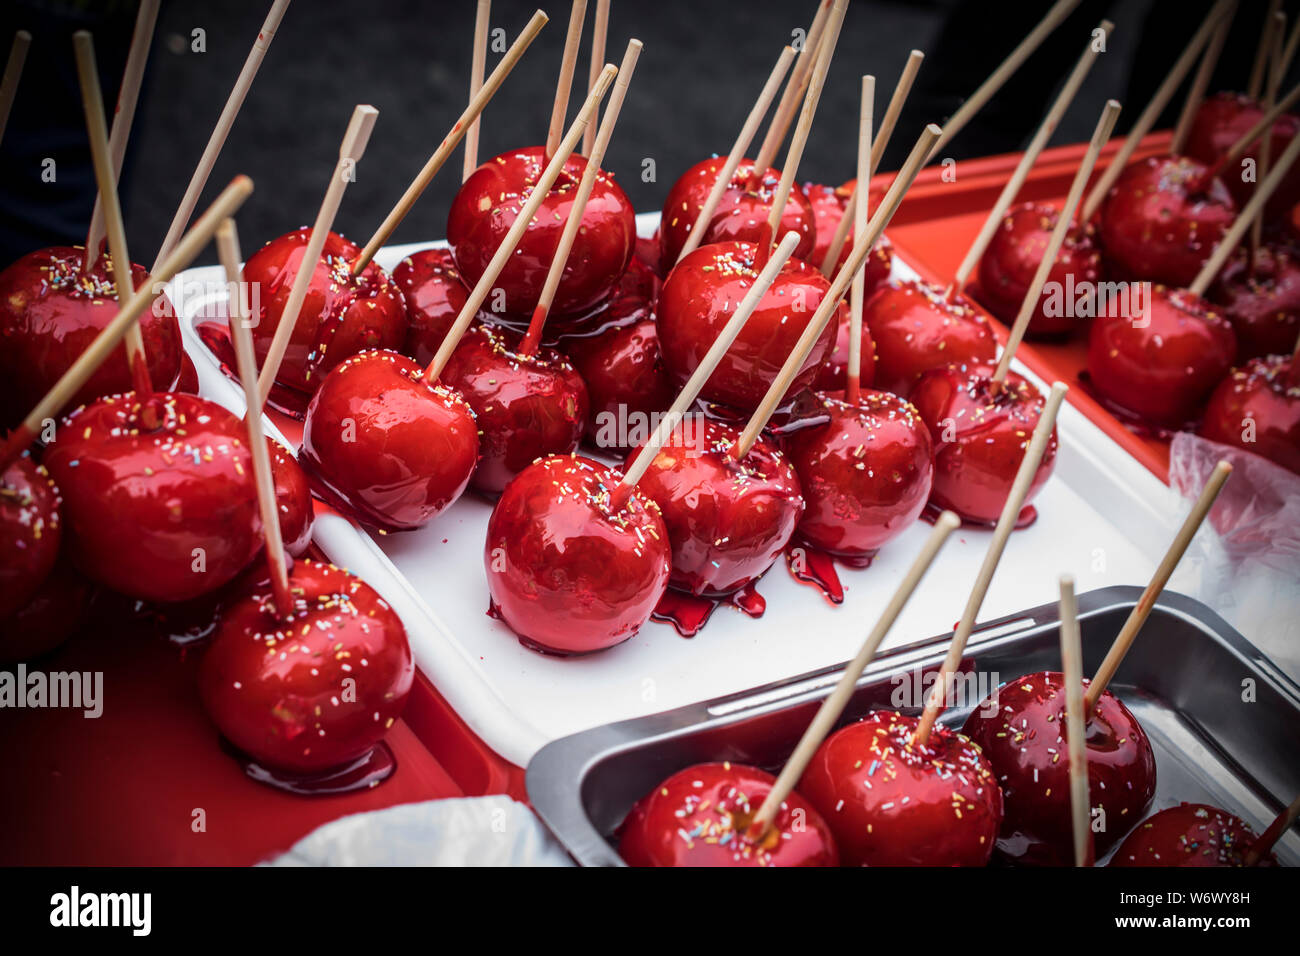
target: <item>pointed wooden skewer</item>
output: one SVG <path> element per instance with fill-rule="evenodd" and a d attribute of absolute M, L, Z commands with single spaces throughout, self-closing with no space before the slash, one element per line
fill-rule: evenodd
<path fill-rule="evenodd" d="M 1220 461 L 1216 465 L 1188 515 L 1150 581 L 1114 641 L 1088 688 L 1085 699 L 1086 713 L 1090 713 L 1111 681 L 1200 526 L 1210 511 L 1217 497 L 1232 471 L 1232 466 L 1226 461 Z"/>
<path fill-rule="evenodd" d="M 848 403 L 856 406 L 860 398 L 861 388 L 861 343 L 865 286 L 865 268 L 854 274 L 850 291 L 850 324 L 848 360 L 845 396 Z M 872 137 L 875 77 L 868 75 L 862 78 L 857 164 L 855 175 L 858 181 L 868 182 L 870 177 L 871 145 Z M 869 202 L 855 203 L 854 220 L 854 235 L 863 236 L 868 222 Z"/>
<path fill-rule="evenodd" d="M 963 292 L 967 281 L 979 263 L 1008 210 L 1018 194 L 1042 151 L 1055 132 L 1099 54 L 1094 41 L 1091 36 L 1084 51 L 1030 142 L 1011 177 L 1007 182 L 944 294 L 945 301 L 952 302 L 955 296 Z M 1110 20 L 1103 20 L 1098 27 L 1104 37 L 1109 37 L 1114 25 Z"/>
<path fill-rule="evenodd" d="M 1203 22 L 1131 129 L 1128 136 L 1092 189 L 1084 203 L 1080 218 L 1081 223 L 1090 221 L 1116 180 L 1126 167 L 1141 141 L 1150 131 L 1188 73 L 1213 33 L 1232 0 L 1217 0 Z"/>
<path fill-rule="evenodd" d="M 262 429 L 262 415 L 248 413 L 245 417 L 264 538 L 264 546 L 276 608 L 282 621 L 290 618 L 293 608 L 268 445 Z M 237 369 L 247 405 L 251 410 L 259 403 L 257 366 L 251 332 L 248 323 L 249 314 L 245 285 L 241 280 L 241 256 L 234 221 L 228 218 L 217 228 L 216 239 L 220 261 L 225 270 L 229 292 L 228 321 L 235 352 Z"/>
<path fill-rule="evenodd" d="M 0 472 L 4 471 L 30 444 L 45 420 L 56 417 L 123 339 L 126 332 L 155 301 L 160 289 L 194 259 L 212 237 L 221 221 L 232 216 L 252 191 L 253 183 L 247 176 L 237 176 L 152 274 L 152 286 L 139 288 L 25 418 L 9 435 L 0 450 Z"/>
<path fill-rule="evenodd" d="M 1269 826 L 1250 848 L 1243 859 L 1243 866 L 1249 867 L 1256 866 L 1300 816 L 1300 795 L 1291 804 L 1276 817 Z"/>
<path fill-rule="evenodd" d="M 613 65 L 607 64 L 574 121 L 536 183 L 481 277 L 472 289 L 456 319 L 425 371 L 429 383 L 436 383 L 452 354 L 477 314 L 479 309 L 496 282 L 567 162 L 577 147 L 587 124 L 618 73 Z"/>
<path fill-rule="evenodd" d="M 352 275 L 359 275 L 402 222 L 460 142 L 470 124 L 480 115 L 548 19 L 545 13 L 538 9 L 489 76 L 478 93 L 452 127 L 365 246 L 361 254 L 352 266 Z"/>
<path fill-rule="evenodd" d="M 932 144 L 941 134 L 940 128 L 930 123 L 922 132 L 911 153 L 901 168 L 883 199 L 880 207 L 869 221 L 860 243 L 856 242 L 843 267 L 839 270 L 813 316 L 730 452 L 736 460 L 743 460 L 752 448 L 783 397 L 789 389 L 849 288 L 853 278 L 863 267 L 871 249 L 889 223 L 921 168 Z"/>
<path fill-rule="evenodd" d="M 799 240 L 799 234 L 790 230 L 783 238 L 760 272 L 711 346 L 657 426 L 654 432 L 627 469 L 620 483 L 611 494 L 610 512 L 621 510 L 639 481 L 678 425 L 740 332 L 791 256 Z"/>
<path fill-rule="evenodd" d="M 77 31 L 73 36 L 76 63 L 95 176 L 109 230 L 109 242 L 114 282 L 120 307 L 126 304 L 135 292 L 132 271 L 114 172 L 92 37 L 88 31 Z M 135 389 L 145 398 L 153 393 L 142 334 L 137 322 L 126 330 L 127 363 Z M 85 257 L 89 261 L 91 251 L 87 248 Z"/>
<path fill-rule="evenodd" d="M 1221 19 L 1206 48 L 1190 87 L 1172 137 L 1169 149 L 1170 155 L 1182 155 L 1197 113 L 1206 95 L 1212 76 L 1221 56 L 1230 29 L 1237 4 L 1234 0 L 1228 11 Z"/>
<path fill-rule="evenodd" d="M 267 16 L 230 93 L 202 154 L 150 270 L 151 275 L 157 274 L 160 264 L 171 251 L 188 224 L 222 148 L 280 24 L 290 0 L 275 0 Z"/>
<path fill-rule="evenodd" d="M 490 20 L 491 0 L 478 0 L 476 15 L 472 56 L 469 102 L 473 103 L 483 86 L 486 63 L 486 58 Z M 462 182 L 467 179 L 477 167 L 481 116 L 476 115 L 470 123 L 465 134 L 465 150 L 463 163 Z"/>
<path fill-rule="evenodd" d="M 642 48 L 641 40 L 633 39 L 628 43 L 610 98 L 608 109 L 600 124 L 599 134 L 593 142 L 582 177 L 572 199 L 570 210 L 528 329 L 517 351 L 524 356 L 533 355 L 539 346 L 543 329 L 581 225 L 587 204 L 597 179 L 601 172 L 601 166 Z"/>
<path fill-rule="evenodd" d="M 297 268 L 289 293 L 267 352 L 259 379 L 259 402 L 248 409 L 248 414 L 260 414 L 269 395 L 298 319 L 318 264 L 348 183 L 355 178 L 355 168 L 364 152 L 378 114 L 374 106 L 358 105 L 354 109 L 340 146 L 338 158 Z"/>
<path fill-rule="evenodd" d="M 773 199 L 767 222 L 769 240 L 761 254 L 768 254 L 775 242 L 786 204 L 793 189 L 798 170 L 819 102 L 847 8 L 848 0 L 834 0 L 834 5 L 828 21 L 800 114 Z"/>
<path fill-rule="evenodd" d="M 1040 295 L 1067 235 L 1073 224 L 1075 213 L 1102 149 L 1110 137 L 1121 109 L 1117 101 L 1109 100 L 1104 108 L 1084 158 L 1073 180 L 1065 202 L 1015 321 L 1009 331 L 1007 339 L 991 380 L 991 389 L 995 395 L 1000 390 L 1010 369 L 1011 362 L 1037 308 Z"/>
<path fill-rule="evenodd" d="M 1260 37 L 1247 88 L 1247 97 L 1252 100 L 1258 100 L 1262 91 L 1266 68 L 1270 60 L 1273 47 L 1272 26 L 1274 14 L 1280 10 L 1282 0 L 1270 0 L 1268 8 L 1262 23 Z"/>
<path fill-rule="evenodd" d="M 119 180 L 153 36 L 160 0 L 142 0 L 138 10 L 109 137 L 109 143 L 114 185 Z M 101 197 L 97 197 L 86 241 L 85 271 L 89 271 L 98 260 L 100 244 L 105 235 L 104 216 Z"/>
<path fill-rule="evenodd" d="M 545 148 L 544 161 L 549 163 L 557 148 L 564 130 L 573 77 L 580 45 L 587 0 L 572 0 L 570 17 L 556 93 L 549 125 Z"/>
<path fill-rule="evenodd" d="M 17 88 L 31 41 L 31 34 L 25 30 L 17 30 L 14 36 L 2 78 L 0 78 L 0 140 L 2 140 L 7 123 L 16 95 Z"/>
<path fill-rule="evenodd" d="M 1293 138 L 1270 172 L 1256 188 L 1251 198 L 1216 245 L 1211 255 L 1188 288 L 1196 295 L 1203 296 L 1243 238 L 1246 232 L 1253 224 L 1262 220 L 1266 204 L 1300 156 L 1300 135 Z"/>
<path fill-rule="evenodd" d="M 1062 575 L 1060 579 L 1060 642 L 1062 661 L 1062 676 L 1065 698 L 1065 733 L 1068 757 L 1071 816 L 1075 867 L 1091 866 L 1089 774 L 1087 767 L 1081 642 L 1073 577 Z"/>
<path fill-rule="evenodd" d="M 1059 381 L 1053 384 L 1025 452 L 957 627 L 912 739 L 913 746 L 926 744 L 935 723 L 946 706 L 953 677 L 960 665 L 978 614 L 1009 537 L 1014 528 L 1051 436 L 1061 403 L 1068 388 Z"/>
<path fill-rule="evenodd" d="M 896 85 L 879 130 L 874 139 L 867 179 L 875 175 L 924 57 L 923 52 L 913 49 Z M 828 278 L 833 274 L 854 220 L 858 195 L 860 180 L 855 183 L 821 266 L 822 274 Z"/>
<path fill-rule="evenodd" d="M 778 104 L 758 152 L 750 179 L 750 189 L 755 190 L 770 168 L 788 131 L 806 91 L 819 53 L 827 19 L 832 9 L 833 0 L 819 0 L 818 10 L 804 40 L 793 72 Z"/>
<path fill-rule="evenodd" d="M 822 703 L 751 822 L 747 836 L 756 842 L 760 842 L 772 824 L 781 806 L 792 792 L 827 735 L 843 713 L 857 688 L 857 683 L 873 659 L 881 644 L 929 568 L 951 532 L 960 525 L 960 519 L 952 511 L 944 511 L 938 517 L 919 554 L 905 575 L 854 659 L 850 661 L 832 692 Z"/>
<path fill-rule="evenodd" d="M 588 93 L 593 88 L 604 63 L 610 5 L 610 0 L 598 0 L 594 20 L 588 83 Z M 581 152 L 583 156 L 590 156 L 594 146 L 599 115 L 598 110 L 588 125 L 584 137 Z"/>
<path fill-rule="evenodd" d="M 718 206 L 729 185 L 777 91 L 795 55 L 793 47 L 785 46 L 747 118 L 723 165 L 720 169 L 708 197 L 700 209 L 676 261 L 679 261 L 699 246 Z"/>

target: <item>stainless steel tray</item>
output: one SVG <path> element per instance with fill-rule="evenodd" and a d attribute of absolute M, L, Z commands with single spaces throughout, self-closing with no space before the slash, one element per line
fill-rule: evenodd
<path fill-rule="evenodd" d="M 1300 790 L 1300 688 L 1209 608 L 1180 594 L 1164 593 L 1110 687 L 1138 717 L 1151 740 L 1157 760 L 1157 791 L 1151 812 L 1185 801 L 1216 804 L 1239 815 L 1259 832 Z M 843 669 L 840 665 L 717 699 L 568 736 L 544 746 L 527 766 L 526 784 L 531 804 L 580 865 L 622 865 L 612 835 L 634 802 L 675 771 L 699 762 L 725 760 L 778 769 Z M 1056 604 L 1048 604 L 987 623 L 974 632 L 962 668 L 998 674 L 1003 682 L 1030 672 L 1060 668 Z M 897 647 L 879 656 L 864 675 L 842 721 L 853 721 L 876 707 L 889 707 L 897 675 L 938 670 L 949 634 Z M 1142 590 L 1121 585 L 1092 591 L 1078 597 L 1086 674 L 1094 671 Z M 1284 865 L 1300 865 L 1300 836 L 1293 827 L 1275 849 Z M 959 727 L 970 707 L 947 712 L 944 723 Z"/>

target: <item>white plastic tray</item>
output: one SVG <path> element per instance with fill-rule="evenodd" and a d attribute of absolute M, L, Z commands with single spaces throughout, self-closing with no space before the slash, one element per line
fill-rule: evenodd
<path fill-rule="evenodd" d="M 759 584 L 768 612 L 759 620 L 721 606 L 697 638 L 684 639 L 669 625 L 651 622 L 627 643 L 594 656 L 566 659 L 549 658 L 523 648 L 505 625 L 489 617 L 482 552 L 491 504 L 469 494 L 419 532 L 373 536 L 334 514 L 318 517 L 314 540 L 332 561 L 362 576 L 397 609 L 407 628 L 417 664 L 474 731 L 501 756 L 521 767 L 547 742 L 581 730 L 728 694 L 850 659 L 930 530 L 920 521 L 886 546 L 869 570 L 837 569 L 845 588 L 845 603 L 834 608 L 814 588 L 793 581 L 781 560 Z M 979 617 L 988 620 L 1056 599 L 1058 574 L 1073 573 L 1079 593 L 1114 584 L 1144 584 L 1183 515 L 1168 488 L 1067 402 L 1057 419 L 1060 447 L 1054 476 L 1037 497 L 1038 522 L 1013 534 Z M 948 632 L 958 619 L 991 533 L 962 529 L 955 533 L 886 641 L 886 647 Z M 208 283 L 213 291 L 178 301 L 186 344 L 198 370 L 202 394 L 242 414 L 242 393 L 224 375 L 193 329 L 194 315 L 223 294 L 221 269 L 209 266 L 184 272 L 173 281 L 190 289 Z M 385 248 L 376 259 L 386 269 L 428 243 Z M 644 235 L 652 233 L 658 216 L 642 215 L 637 225 Z M 895 259 L 895 276 L 913 277 L 914 270 Z M 1018 362 L 1017 371 L 1045 385 Z"/>

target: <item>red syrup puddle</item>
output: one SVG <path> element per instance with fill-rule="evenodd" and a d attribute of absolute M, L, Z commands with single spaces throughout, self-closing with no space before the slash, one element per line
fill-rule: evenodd
<path fill-rule="evenodd" d="M 372 789 L 390 778 L 397 768 L 396 758 L 386 742 L 380 741 L 366 753 L 343 765 L 329 770 L 312 773 L 303 773 L 266 767 L 238 749 L 222 736 L 220 742 L 222 749 L 240 764 L 246 776 L 258 782 L 279 790 L 302 796 L 327 796 L 358 792 Z"/>
<path fill-rule="evenodd" d="M 1135 413 L 1113 402 L 1096 389 L 1086 368 L 1079 373 L 1078 380 L 1084 391 L 1114 417 L 1128 430 L 1138 437 L 1163 442 L 1170 442 L 1178 431 L 1196 432 L 1200 423 L 1194 420 L 1178 427 L 1163 426 L 1147 421 Z"/>
<path fill-rule="evenodd" d="M 1030 504 L 1023 507 L 1012 530 L 1023 530 L 1033 525 L 1038 520 L 1038 512 L 1034 505 Z M 945 509 L 932 501 L 928 501 L 920 516 L 921 520 L 933 525 L 938 517 Z M 984 530 L 993 530 L 996 526 L 996 522 L 974 519 L 959 515 L 962 527 L 971 529 Z"/>
<path fill-rule="evenodd" d="M 195 324 L 195 329 L 203 343 L 216 358 L 224 375 L 242 387 L 236 368 L 237 364 L 233 345 L 227 324 L 222 321 L 206 321 Z M 274 382 L 267 400 L 269 407 L 298 421 L 305 420 L 307 407 L 310 401 L 310 396 Z"/>
<path fill-rule="evenodd" d="M 849 568 L 860 569 L 870 568 L 876 553 L 860 557 L 834 556 L 827 552 L 804 543 L 791 545 L 786 551 L 787 568 L 797 581 L 819 588 L 831 605 L 841 605 L 844 600 L 844 589 L 835 568 L 836 559 Z"/>
<path fill-rule="evenodd" d="M 751 582 L 737 591 L 725 596 L 712 597 L 691 594 L 670 589 L 662 597 L 651 614 L 651 619 L 657 622 L 671 624 L 683 638 L 695 637 L 712 616 L 714 609 L 725 603 L 754 618 L 760 618 L 766 611 L 766 601 L 757 590 L 756 582 Z"/>

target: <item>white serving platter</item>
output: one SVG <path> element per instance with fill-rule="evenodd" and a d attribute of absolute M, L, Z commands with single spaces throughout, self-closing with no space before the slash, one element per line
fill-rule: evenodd
<path fill-rule="evenodd" d="M 482 551 L 491 504 L 469 493 L 421 531 L 375 536 L 333 513 L 318 516 L 314 540 L 333 562 L 360 575 L 394 606 L 406 625 L 417 664 L 477 735 L 500 756 L 521 767 L 546 743 L 591 727 L 667 710 L 758 686 L 850 659 L 930 530 L 920 521 L 885 547 L 869 570 L 837 569 L 846 593 L 843 605 L 831 606 L 815 588 L 794 581 L 781 561 L 758 583 L 768 609 L 760 620 L 721 606 L 697 638 L 684 639 L 669 625 L 652 622 L 619 647 L 586 658 L 551 658 L 523 648 L 505 625 L 489 617 Z M 1056 599 L 1059 573 L 1073 573 L 1079 593 L 1115 584 L 1142 584 L 1148 579 L 1185 511 L 1166 486 L 1067 402 L 1058 418 L 1059 451 L 1054 476 L 1037 497 L 1038 522 L 1012 535 L 979 617 L 989 620 Z M 887 647 L 949 632 L 958 618 L 992 533 L 962 528 L 953 535 L 885 643 Z M 243 394 L 223 373 L 194 330 L 195 319 L 225 295 L 220 267 L 203 267 L 182 272 L 172 283 L 186 346 L 198 370 L 201 394 L 242 414 Z M 375 260 L 389 270 L 410 252 L 441 242 L 388 247 Z M 637 226 L 644 236 L 653 233 L 658 215 L 641 215 Z M 895 258 L 894 275 L 910 279 L 915 271 Z M 1016 362 L 1017 371 L 1044 386 L 1028 369 Z"/>

